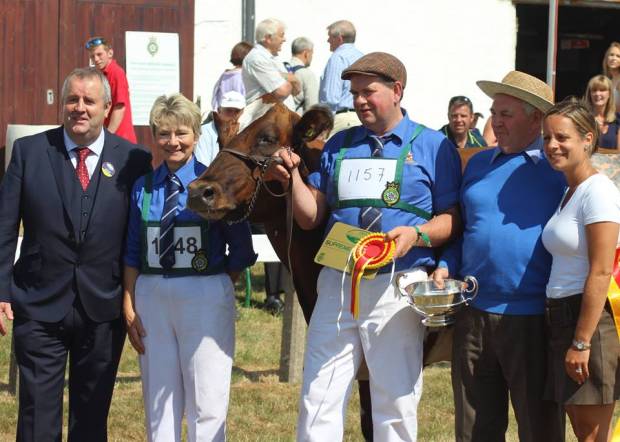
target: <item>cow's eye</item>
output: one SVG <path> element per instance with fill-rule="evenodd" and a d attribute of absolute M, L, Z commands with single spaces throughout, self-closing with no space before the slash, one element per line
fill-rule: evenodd
<path fill-rule="evenodd" d="M 276 140 L 274 138 L 270 137 L 263 137 L 257 142 L 261 145 L 263 145 L 274 144 Z"/>

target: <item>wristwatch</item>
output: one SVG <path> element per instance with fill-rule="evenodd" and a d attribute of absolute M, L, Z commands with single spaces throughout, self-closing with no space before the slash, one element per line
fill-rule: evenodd
<path fill-rule="evenodd" d="M 572 348 L 577 351 L 585 351 L 590 349 L 591 348 L 591 344 L 580 340 L 573 340 L 572 343 Z"/>

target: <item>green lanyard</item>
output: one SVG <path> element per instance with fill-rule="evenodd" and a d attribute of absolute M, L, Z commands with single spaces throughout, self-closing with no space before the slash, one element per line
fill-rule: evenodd
<path fill-rule="evenodd" d="M 354 199 L 341 201 L 338 194 L 338 183 L 342 160 L 343 162 L 346 151 L 350 148 L 355 127 L 346 131 L 344 142 L 344 146 L 340 149 L 336 159 L 333 183 L 336 194 L 336 201 L 335 208 L 360 207 L 395 208 L 412 213 L 426 220 L 432 219 L 432 214 L 416 206 L 403 201 L 399 198 L 397 202 L 389 204 L 383 199 L 374 198 L 362 199 Z M 410 140 L 408 144 L 401 152 L 398 158 L 395 173 L 395 181 L 397 185 L 402 185 L 402 181 L 404 163 L 407 156 L 410 152 L 414 141 L 422 132 L 426 128 L 419 123 L 415 128 Z M 392 192 L 398 192 L 398 187 L 393 187 L 385 190 L 384 195 L 388 190 Z M 381 161 L 381 158 L 373 158 L 373 161 Z"/>
<path fill-rule="evenodd" d="M 466 147 L 484 147 L 473 134 L 472 130 L 468 130 L 467 137 L 468 135 L 468 141 L 465 146 Z M 450 139 L 448 130 L 448 126 L 445 126 L 442 131 L 446 138 Z M 457 143 L 452 142 L 455 144 Z"/>
<path fill-rule="evenodd" d="M 141 213 L 141 218 L 144 227 L 148 222 L 148 217 L 150 209 L 151 202 L 152 196 L 152 189 L 153 173 L 151 172 L 145 176 L 145 183 Z"/>
<path fill-rule="evenodd" d="M 153 226 L 159 226 L 159 221 L 148 221 L 152 197 L 153 185 L 153 173 L 151 172 L 145 176 L 145 181 L 142 205 L 141 208 L 141 250 L 142 260 L 141 273 L 150 274 L 171 274 L 180 276 L 202 274 L 204 275 L 222 273 L 225 269 L 208 267 L 207 256 L 207 245 L 209 223 L 205 221 L 196 223 L 191 221 L 181 222 L 178 221 L 174 224 L 180 227 L 189 227 L 200 226 L 202 248 L 196 251 L 192 264 L 192 268 L 171 269 L 167 271 L 159 268 L 151 268 L 148 264 L 148 260 L 146 255 L 148 250 L 147 229 Z"/>

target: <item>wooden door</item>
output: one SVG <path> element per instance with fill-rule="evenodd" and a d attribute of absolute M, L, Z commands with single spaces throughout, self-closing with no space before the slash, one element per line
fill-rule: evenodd
<path fill-rule="evenodd" d="M 110 41 L 114 49 L 114 58 L 125 69 L 125 31 L 170 32 L 179 34 L 180 76 L 180 91 L 191 100 L 193 96 L 193 47 L 194 25 L 194 0 L 60 0 L 60 47 L 64 48 L 60 55 L 59 77 L 64 78 L 75 66 L 88 66 L 88 54 L 84 47 L 85 41 L 92 36 L 103 36 Z M 149 128 L 145 126 L 135 126 L 138 143 L 150 146 L 152 142 Z"/>
<path fill-rule="evenodd" d="M 189 98 L 193 99 L 193 66 L 194 0 L 0 0 L 0 128 L 0 145 L 4 150 L 6 127 L 8 123 L 31 124 L 60 124 L 60 92 L 64 79 L 74 68 L 89 65 L 88 54 L 83 45 L 89 37 L 97 35 L 103 36 L 111 42 L 114 48 L 114 58 L 125 69 L 125 31 L 173 32 L 179 34 L 180 74 L 180 91 Z M 148 127 L 135 127 L 139 142 L 149 147 L 152 143 Z M 0 163 L 4 157 L 3 149 L 0 153 Z M 5 169 L 0 168 L 0 178 Z"/>
<path fill-rule="evenodd" d="M 59 97 L 58 76 L 59 40 L 58 26 L 59 0 L 0 0 L 0 147 L 0 178 L 4 170 L 4 149 L 7 124 L 58 124 Z"/>

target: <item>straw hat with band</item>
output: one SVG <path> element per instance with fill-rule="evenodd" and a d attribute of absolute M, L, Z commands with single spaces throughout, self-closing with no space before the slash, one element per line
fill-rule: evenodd
<path fill-rule="evenodd" d="M 482 91 L 491 98 L 494 98 L 496 94 L 505 94 L 521 100 L 529 104 L 544 113 L 554 105 L 553 91 L 546 83 L 528 74 L 518 71 L 511 71 L 502 79 L 501 83 L 492 81 L 478 81 L 477 84 Z"/>

